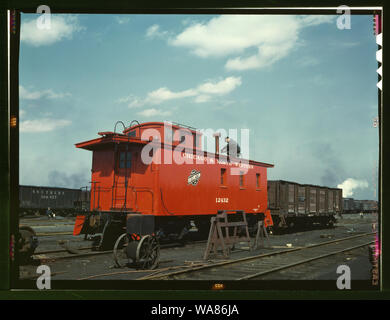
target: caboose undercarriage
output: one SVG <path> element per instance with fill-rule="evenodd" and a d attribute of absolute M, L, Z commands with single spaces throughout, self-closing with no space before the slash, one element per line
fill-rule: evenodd
<path fill-rule="evenodd" d="M 77 216 L 74 234 L 83 234 L 92 238 L 97 249 L 100 250 L 114 250 L 114 256 L 118 266 L 123 266 L 125 261 L 131 259 L 135 263 L 142 268 L 152 268 L 157 266 L 159 253 L 159 244 L 176 242 L 183 243 L 189 240 L 206 240 L 210 229 L 210 220 L 214 215 L 194 215 L 172 216 L 163 216 L 143 214 L 132 212 L 90 212 L 85 215 Z M 264 219 L 265 215 L 261 213 L 256 214 L 247 214 L 246 218 L 248 222 L 248 229 L 250 233 L 256 234 L 257 230 L 257 222 Z M 233 221 L 242 219 L 241 211 L 236 211 L 236 214 L 229 214 L 230 221 Z"/>
<path fill-rule="evenodd" d="M 125 231 L 129 233 L 139 233 L 140 235 L 153 234 L 162 242 L 185 241 L 191 234 L 191 239 L 196 240 L 206 239 L 210 226 L 210 218 L 216 215 L 200 215 L 164 216 L 145 214 L 140 214 L 136 212 L 90 212 L 77 218 L 75 228 L 75 234 L 82 234 L 95 236 L 97 246 L 101 249 L 111 249 L 117 238 Z M 257 229 L 257 222 L 264 219 L 264 214 L 261 213 L 255 214 L 246 213 L 250 233 L 256 233 Z M 234 214 L 230 214 L 230 220 L 235 221 Z M 236 219 L 240 219 L 238 213 Z"/>

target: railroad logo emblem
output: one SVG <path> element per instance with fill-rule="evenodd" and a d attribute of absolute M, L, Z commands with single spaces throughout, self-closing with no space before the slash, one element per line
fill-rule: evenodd
<path fill-rule="evenodd" d="M 201 172 L 194 169 L 194 171 L 193 169 L 188 177 L 188 184 L 197 185 L 200 179 L 201 173 Z"/>

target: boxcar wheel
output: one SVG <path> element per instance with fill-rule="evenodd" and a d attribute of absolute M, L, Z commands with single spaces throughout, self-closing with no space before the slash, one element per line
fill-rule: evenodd
<path fill-rule="evenodd" d="M 129 259 L 127 256 L 127 247 L 129 243 L 129 239 L 126 232 L 125 234 L 120 235 L 116 241 L 113 252 L 114 260 L 117 267 L 124 267 L 129 264 Z"/>

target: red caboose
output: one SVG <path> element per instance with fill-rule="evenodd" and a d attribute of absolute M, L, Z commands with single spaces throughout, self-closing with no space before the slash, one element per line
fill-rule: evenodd
<path fill-rule="evenodd" d="M 246 211 L 249 225 L 257 225 L 258 219 L 264 219 L 266 226 L 272 225 L 272 219 L 267 206 L 267 169 L 274 165 L 248 160 L 233 158 L 219 154 L 219 138 L 216 134 L 216 153 L 209 153 L 202 151 L 202 133 L 192 128 L 169 123 L 151 122 L 141 124 L 137 124 L 125 129 L 122 133 L 108 132 L 99 132 L 100 138 L 79 143 L 75 147 L 93 151 L 91 190 L 91 211 L 87 219 L 79 217 L 74 234 L 102 232 L 103 236 L 100 243 L 112 243 L 125 226 L 130 234 L 155 234 L 160 238 L 171 238 L 182 239 L 188 231 L 195 226 L 200 234 L 209 232 L 210 218 L 222 210 Z M 86 221 L 81 231 L 81 222 Z"/>

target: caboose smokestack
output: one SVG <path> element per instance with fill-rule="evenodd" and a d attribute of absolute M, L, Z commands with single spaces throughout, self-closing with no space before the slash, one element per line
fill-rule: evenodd
<path fill-rule="evenodd" d="M 218 155 L 219 153 L 219 138 L 221 135 L 221 133 L 217 132 L 218 133 L 214 133 L 213 135 L 215 138 L 215 154 Z"/>

